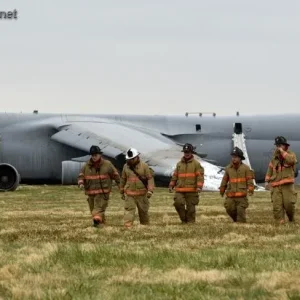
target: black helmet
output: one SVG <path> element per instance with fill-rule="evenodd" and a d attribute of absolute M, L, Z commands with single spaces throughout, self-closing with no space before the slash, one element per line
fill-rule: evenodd
<path fill-rule="evenodd" d="M 234 147 L 231 153 L 231 155 L 234 155 L 239 157 L 243 160 L 245 160 L 245 158 L 243 154 L 243 152 L 240 148 L 236 147 Z"/>
<path fill-rule="evenodd" d="M 94 145 L 92 147 L 91 145 L 90 151 L 90 155 L 97 154 L 101 154 L 104 152 L 101 152 L 100 148 L 98 146 Z"/>
<path fill-rule="evenodd" d="M 275 142 L 274 145 L 278 145 L 282 144 L 285 145 L 290 146 L 290 144 L 288 144 L 286 138 L 285 138 L 282 136 L 278 136 L 275 138 Z"/>
<path fill-rule="evenodd" d="M 188 152 L 195 153 L 194 150 L 195 149 L 191 144 L 187 143 L 186 144 L 185 143 L 181 152 Z"/>

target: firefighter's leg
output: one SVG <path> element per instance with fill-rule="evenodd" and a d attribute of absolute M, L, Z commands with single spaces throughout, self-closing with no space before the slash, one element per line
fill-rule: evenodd
<path fill-rule="evenodd" d="M 94 197 L 96 196 L 92 195 L 90 196 L 88 196 L 87 200 L 89 207 L 89 208 L 91 215 L 92 215 L 94 207 Z"/>
<path fill-rule="evenodd" d="M 277 187 L 273 187 L 271 194 L 273 206 L 273 213 L 276 224 L 277 223 L 283 224 L 285 220 L 284 216 L 283 197 L 281 185 Z"/>
<path fill-rule="evenodd" d="M 234 222 L 237 222 L 237 209 L 235 201 L 235 199 L 233 198 L 226 197 L 225 201 L 224 202 L 224 206 L 228 215 L 231 217 Z"/>
<path fill-rule="evenodd" d="M 99 221 L 99 223 L 105 223 L 105 212 L 108 205 L 109 195 L 107 194 L 98 194 L 96 195 L 95 196 L 94 201 L 93 218 Z"/>
<path fill-rule="evenodd" d="M 237 222 L 246 223 L 246 210 L 248 207 L 249 206 L 247 197 L 243 197 L 245 198 L 236 198 L 237 216 Z"/>
<path fill-rule="evenodd" d="M 295 191 L 294 184 L 288 184 L 282 186 L 283 204 L 284 208 L 290 222 L 294 222 L 295 218 L 294 219 L 295 211 L 295 207 L 297 199 L 297 192 Z"/>
<path fill-rule="evenodd" d="M 140 224 L 147 225 L 149 224 L 149 212 L 148 214 L 149 208 L 149 200 L 146 195 L 142 196 L 138 196 L 137 199 L 137 204 L 138 212 L 139 216 Z"/>
<path fill-rule="evenodd" d="M 136 201 L 135 197 L 126 195 L 125 197 L 124 204 L 124 226 L 128 228 L 132 227 L 135 217 L 136 205 Z"/>
<path fill-rule="evenodd" d="M 186 215 L 187 212 L 185 206 L 186 202 L 185 197 L 185 193 L 182 193 L 176 192 L 174 198 L 174 206 L 179 216 L 181 221 L 184 223 L 186 223 L 187 222 Z"/>
<path fill-rule="evenodd" d="M 199 203 L 199 197 L 198 193 L 186 193 L 186 197 L 187 209 L 186 217 L 187 223 L 195 223 L 196 219 L 196 207 Z"/>

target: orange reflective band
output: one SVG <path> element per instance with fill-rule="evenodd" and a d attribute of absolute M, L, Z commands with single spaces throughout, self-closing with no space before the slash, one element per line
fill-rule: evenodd
<path fill-rule="evenodd" d="M 109 178 L 109 176 L 107 175 L 89 175 L 84 177 L 84 178 L 88 180 L 105 179 Z"/>
<path fill-rule="evenodd" d="M 198 187 L 202 187 L 203 185 L 203 183 L 202 182 L 198 182 L 197 185 Z"/>
<path fill-rule="evenodd" d="M 98 194 L 108 193 L 111 191 L 108 189 L 103 189 L 103 192 L 102 189 L 97 189 L 99 190 L 88 190 L 85 192 L 89 195 Z"/>
<path fill-rule="evenodd" d="M 231 178 L 230 181 L 232 183 L 246 182 L 246 178 Z"/>
<path fill-rule="evenodd" d="M 135 177 L 128 177 L 127 181 L 130 182 L 139 182 L 140 181 L 139 178 Z"/>
<path fill-rule="evenodd" d="M 175 191 L 178 192 L 196 192 L 197 190 L 197 188 L 175 188 Z"/>
<path fill-rule="evenodd" d="M 253 191 L 254 190 L 254 186 L 250 186 L 248 187 L 249 191 Z"/>
<path fill-rule="evenodd" d="M 271 184 L 272 188 L 273 187 L 289 183 L 294 183 L 295 179 L 294 181 L 294 178 L 285 178 L 287 179 L 283 179 L 279 181 L 273 182 Z"/>
<path fill-rule="evenodd" d="M 225 191 L 225 187 L 220 187 L 219 189 L 221 190 L 219 191 L 223 193 Z"/>
<path fill-rule="evenodd" d="M 179 176 L 177 177 L 184 177 L 182 178 L 192 177 L 196 177 L 196 174 L 194 173 L 181 173 L 177 175 Z"/>
<path fill-rule="evenodd" d="M 177 176 L 179 174 L 175 171 L 174 170 L 173 176 Z"/>
<path fill-rule="evenodd" d="M 225 194 L 227 195 L 227 196 L 232 198 L 237 197 L 243 197 L 247 196 L 247 193 L 243 192 L 229 192 Z"/>
<path fill-rule="evenodd" d="M 170 181 L 169 186 L 171 186 L 171 187 L 175 186 L 175 181 Z"/>
<path fill-rule="evenodd" d="M 154 187 L 153 185 L 148 185 L 148 190 L 153 191 Z"/>
<path fill-rule="evenodd" d="M 252 176 L 247 176 L 246 179 L 249 180 L 255 178 Z"/>
<path fill-rule="evenodd" d="M 141 190 L 125 190 L 125 194 L 129 195 L 130 196 L 134 196 L 145 195 L 147 192 L 147 190 L 145 189 Z"/>

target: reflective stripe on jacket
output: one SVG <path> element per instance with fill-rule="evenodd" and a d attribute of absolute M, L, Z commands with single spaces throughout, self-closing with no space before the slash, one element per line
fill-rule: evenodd
<path fill-rule="evenodd" d="M 147 185 L 146 183 L 147 189 L 145 186 L 135 173 L 132 171 L 127 163 L 124 165 L 121 176 L 120 191 L 122 194 L 126 194 L 130 196 L 138 196 L 145 195 L 148 191 L 153 192 L 154 188 L 154 183 L 153 172 L 145 162 L 140 161 L 134 166 L 134 170 L 144 179 L 147 180 Z"/>
<path fill-rule="evenodd" d="M 287 150 L 289 151 L 284 151 L 282 155 L 283 159 L 281 163 L 279 158 L 278 155 L 274 154 L 268 166 L 267 172 L 265 178 L 265 182 L 270 182 L 272 187 L 275 187 L 281 185 L 294 183 L 295 181 L 295 164 L 297 163 L 297 159 L 295 153 L 291 151 Z"/>
<path fill-rule="evenodd" d="M 232 163 L 225 168 L 225 173 L 222 180 L 221 184 L 219 188 L 222 195 L 226 191 L 227 197 L 231 198 L 246 197 L 248 191 L 254 192 L 254 181 L 253 183 L 254 176 L 254 172 L 249 167 L 249 166 L 241 162 L 237 169 Z"/>
<path fill-rule="evenodd" d="M 176 192 L 197 192 L 198 187 L 202 189 L 204 182 L 204 169 L 201 165 L 199 161 L 198 161 L 192 156 L 189 160 L 185 161 L 184 156 L 177 164 L 169 184 L 170 189 L 174 187 Z"/>
<path fill-rule="evenodd" d="M 112 188 L 112 180 L 114 180 L 119 186 L 120 182 L 120 176 L 117 170 L 111 162 L 102 158 L 101 159 L 99 167 L 99 170 L 96 170 L 91 159 L 82 167 L 80 173 L 78 177 L 78 185 L 84 184 L 85 192 L 86 195 L 92 195 L 106 193 L 110 193 Z"/>

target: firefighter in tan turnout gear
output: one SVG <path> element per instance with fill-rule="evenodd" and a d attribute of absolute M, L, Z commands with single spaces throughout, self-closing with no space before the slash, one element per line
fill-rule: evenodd
<path fill-rule="evenodd" d="M 249 205 L 247 195 L 252 195 L 254 191 L 254 185 L 253 181 L 254 177 L 254 173 L 247 165 L 242 162 L 245 158 L 242 150 L 235 146 L 231 154 L 232 158 L 231 162 L 225 169 L 225 173 L 222 180 L 220 187 L 219 187 L 222 198 L 226 189 L 226 198 L 224 204 L 227 214 L 231 217 L 234 222 L 246 222 L 246 210 Z"/>
<path fill-rule="evenodd" d="M 194 158 L 193 153 L 195 153 L 192 145 L 187 143 L 183 147 L 184 156 L 181 159 L 177 164 L 170 182 L 169 185 L 169 190 L 171 193 L 173 189 L 175 189 L 174 204 L 176 210 L 182 223 L 194 223 L 196 218 L 196 206 L 199 202 L 199 194 L 202 190 L 204 182 L 204 169 L 198 161 Z"/>
<path fill-rule="evenodd" d="M 152 196 L 154 188 L 154 183 L 153 172 L 146 163 L 141 161 L 139 155 L 140 154 L 135 148 L 129 148 L 126 154 L 126 163 L 123 168 L 121 176 L 120 192 L 124 201 L 124 226 L 127 228 L 131 228 L 135 219 L 136 206 L 137 207 L 139 216 L 140 224 L 145 225 L 149 225 L 149 216 L 148 212 L 149 208 L 149 198 Z"/>
<path fill-rule="evenodd" d="M 88 197 L 88 202 L 93 221 L 95 227 L 102 226 L 105 222 L 105 211 L 107 207 L 110 194 L 112 187 L 112 180 L 116 180 L 115 181 L 119 187 L 120 181 L 120 177 L 116 169 L 110 161 L 106 160 L 101 157 L 102 152 L 98 146 L 91 146 L 90 151 L 91 158 L 81 169 L 80 173 L 78 177 L 78 185 L 80 188 L 85 190 L 85 193 Z"/>
<path fill-rule="evenodd" d="M 271 188 L 271 197 L 273 205 L 273 212 L 275 221 L 281 224 L 285 223 L 285 212 L 290 222 L 294 222 L 295 206 L 297 199 L 297 194 L 294 187 L 295 167 L 297 160 L 295 153 L 287 149 L 291 146 L 288 144 L 286 139 L 282 136 L 277 136 L 275 140 L 276 149 L 270 162 L 268 168 L 265 178 L 266 186 L 267 189 Z"/>

